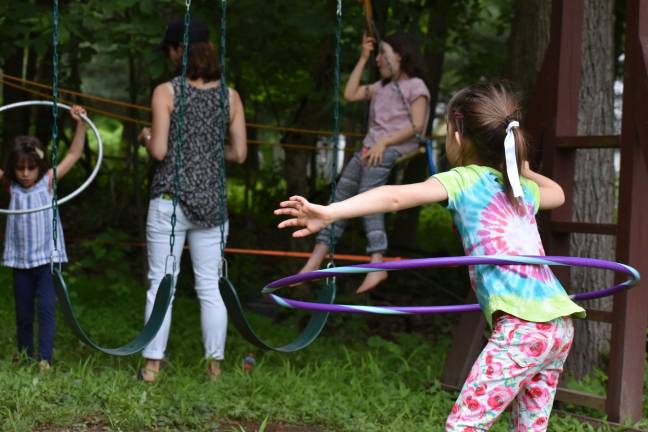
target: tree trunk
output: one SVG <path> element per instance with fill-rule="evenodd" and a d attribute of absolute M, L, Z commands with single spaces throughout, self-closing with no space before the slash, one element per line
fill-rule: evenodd
<path fill-rule="evenodd" d="M 506 76 L 521 90 L 523 98 L 523 105 L 526 111 L 529 96 L 534 86 L 544 58 L 550 35 L 551 13 L 552 0 L 516 0 L 513 9 L 513 19 L 509 44 L 510 48 L 509 65 Z"/>
<path fill-rule="evenodd" d="M 580 135 L 614 134 L 614 0 L 586 0 L 582 45 L 581 81 L 578 131 Z M 617 176 L 614 167 L 614 149 L 594 150 L 584 149 L 577 151 L 574 185 L 574 201 L 573 220 L 580 222 L 613 223 L 615 211 L 615 184 Z M 609 350 L 610 324 L 575 320 L 576 335 L 574 344 L 565 369 L 575 377 L 580 378 L 591 373 L 596 367 L 601 365 L 601 354 Z M 615 260 L 615 239 L 611 236 L 583 234 L 573 234 L 571 238 L 570 255 Z M 613 274 L 600 270 L 573 268 L 571 275 L 571 292 L 581 292 L 611 286 L 613 282 Z M 611 310 L 611 297 L 586 302 L 586 307 L 598 310 Z"/>
<path fill-rule="evenodd" d="M 48 146 L 51 138 L 52 126 L 53 119 L 51 113 L 51 109 L 44 107 L 39 107 L 35 109 L 37 113 L 35 120 L 36 128 L 36 135 L 46 147 Z M 50 85 L 52 85 L 53 76 L 52 75 L 53 68 L 52 59 L 52 49 L 50 46 L 40 60 L 36 75 L 36 81 Z M 44 91 L 51 94 L 50 90 Z"/>
<path fill-rule="evenodd" d="M 144 202 L 146 195 L 144 191 L 146 187 L 145 176 L 142 172 L 142 166 L 139 155 L 139 151 L 140 145 L 137 139 L 139 129 L 138 125 L 130 122 L 124 123 L 123 137 L 126 144 L 126 150 L 128 162 L 126 169 L 130 170 L 130 175 L 133 193 L 132 200 L 135 204 L 136 237 L 138 240 L 146 238 L 145 219 L 146 221 L 146 210 L 147 206 Z M 139 68 L 142 64 L 135 59 L 133 55 L 129 55 L 128 60 L 128 86 L 129 102 L 135 105 L 138 101 L 137 98 L 138 90 L 143 83 L 139 82 L 137 77 L 141 75 Z M 147 256 L 144 252 L 140 257 L 141 282 L 146 286 L 147 281 L 146 277 L 148 266 Z M 134 108 L 128 108 L 128 116 L 132 118 L 138 118 L 138 111 Z M 119 208 L 119 204 L 114 207 Z"/>
<path fill-rule="evenodd" d="M 2 121 L 3 127 L 3 143 L 12 143 L 14 138 L 19 135 L 25 135 L 29 130 L 29 109 L 22 108 L 6 111 L 3 115 Z M 22 76 L 23 60 L 23 50 L 15 49 L 4 59 L 3 68 L 4 73 L 15 76 Z M 4 105 L 28 99 L 27 95 L 23 93 L 19 90 L 3 84 L 3 99 L 2 104 Z M 2 146 L 2 161 L 7 153 L 8 145 Z"/>
<path fill-rule="evenodd" d="M 293 119 L 293 124 L 299 127 L 330 130 L 326 125 L 332 125 L 332 112 L 321 107 L 334 106 L 331 102 L 333 95 L 332 91 L 333 84 L 332 80 L 334 65 L 334 43 L 323 42 L 321 49 L 322 55 L 312 74 L 315 78 L 315 86 L 311 93 L 303 97 Z M 286 178 L 288 194 L 307 195 L 308 180 L 306 174 L 306 168 L 310 160 L 310 151 L 290 149 L 285 152 L 284 173 Z M 293 132 L 286 132 L 283 137 L 283 142 L 297 142 L 315 145 L 315 137 L 311 135 L 304 135 Z M 341 89 L 344 84 L 340 82 Z"/>

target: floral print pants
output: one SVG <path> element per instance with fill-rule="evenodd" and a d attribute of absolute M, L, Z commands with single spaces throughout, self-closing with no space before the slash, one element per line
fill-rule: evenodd
<path fill-rule="evenodd" d="M 558 318 L 549 322 L 541 323 L 529 322 L 505 313 L 498 318 L 488 343 L 474 364 L 448 419 L 446 425 L 446 431 L 458 431 L 467 432 L 488 430 L 503 411 L 511 404 L 511 431 L 518 432 L 528 431 L 535 432 L 546 431 L 560 374 L 570 349 L 573 338 L 573 325 L 570 317 Z"/>

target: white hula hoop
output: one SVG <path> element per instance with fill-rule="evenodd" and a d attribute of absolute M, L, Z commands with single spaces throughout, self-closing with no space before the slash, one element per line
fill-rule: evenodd
<path fill-rule="evenodd" d="M 58 205 L 64 204 L 77 196 L 82 192 L 90 185 L 97 175 L 101 166 L 103 155 L 103 145 L 101 137 L 94 123 L 86 116 L 83 115 L 81 117 L 86 124 L 90 126 L 98 142 L 98 156 L 93 170 L 88 178 L 73 192 L 58 200 Z M 7 105 L 0 107 L 0 112 L 6 111 L 12 109 L 27 106 L 53 106 L 53 101 L 24 101 Z M 52 208 L 52 205 L 34 208 L 17 210 L 7 209 L 0 209 L 0 214 L 24 214 L 42 211 Z M 71 107 L 62 103 L 57 103 L 57 106 L 69 111 Z"/>

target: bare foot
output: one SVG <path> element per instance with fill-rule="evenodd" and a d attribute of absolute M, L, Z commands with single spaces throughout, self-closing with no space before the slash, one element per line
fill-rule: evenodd
<path fill-rule="evenodd" d="M 316 243 L 311 255 L 306 263 L 299 272 L 299 274 L 314 271 L 319 270 L 321 264 L 323 260 L 328 252 L 328 246 L 322 243 Z M 303 282 L 300 282 L 289 285 L 289 287 L 295 287 L 299 286 L 303 284 Z"/>
<path fill-rule="evenodd" d="M 364 280 L 361 284 L 356 291 L 357 295 L 368 291 L 374 288 L 379 284 L 385 280 L 386 280 L 388 276 L 386 271 L 380 271 L 378 272 L 372 272 L 367 274 Z"/>

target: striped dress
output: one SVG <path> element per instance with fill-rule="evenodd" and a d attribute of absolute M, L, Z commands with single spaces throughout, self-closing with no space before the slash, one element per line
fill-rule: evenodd
<path fill-rule="evenodd" d="M 7 216 L 3 260 L 3 265 L 7 267 L 23 269 L 35 268 L 50 263 L 53 248 L 52 229 L 52 210 L 48 209 L 43 211 L 32 213 L 13 215 Z M 12 183 L 10 189 L 10 209 L 14 210 L 39 207 L 51 204 L 52 195 L 48 188 L 48 176 L 46 175 L 30 188 L 26 189 L 16 183 Z M 59 217 L 58 224 L 58 237 L 57 242 L 59 253 L 57 262 L 68 262 L 61 223 Z"/>

